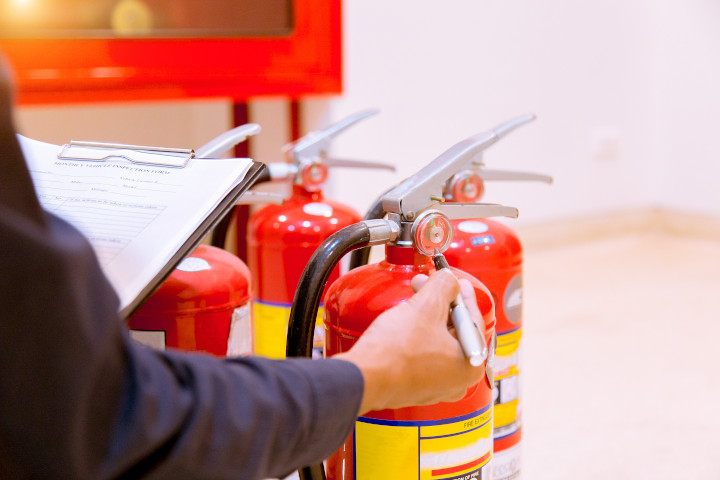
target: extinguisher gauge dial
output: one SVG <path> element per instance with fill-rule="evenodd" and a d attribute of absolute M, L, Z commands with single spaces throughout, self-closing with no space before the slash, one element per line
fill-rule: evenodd
<path fill-rule="evenodd" d="M 478 202 L 484 192 L 484 184 L 482 179 L 477 173 L 467 170 L 458 173 L 451 178 L 449 185 L 448 200 L 457 202 L 468 203 Z"/>
<path fill-rule="evenodd" d="M 300 181 L 305 188 L 310 191 L 316 191 L 322 188 L 322 186 L 326 181 L 328 177 L 328 168 L 322 163 L 314 161 L 313 162 L 309 162 L 302 166 L 300 173 Z"/>
<path fill-rule="evenodd" d="M 420 215 L 413 224 L 412 229 L 412 236 L 414 245 L 417 251 L 424 255 L 431 256 L 435 253 L 436 249 L 443 253 L 448 247 L 452 238 L 452 224 L 446 215 L 439 211 L 431 210 Z"/>

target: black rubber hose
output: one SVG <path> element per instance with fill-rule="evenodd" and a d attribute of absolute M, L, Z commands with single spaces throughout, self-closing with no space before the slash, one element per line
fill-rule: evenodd
<path fill-rule="evenodd" d="M 349 270 L 352 270 L 368 263 L 371 251 L 370 246 L 353 251 L 350 257 Z M 382 205 L 382 196 L 380 196 L 371 206 L 362 220 L 382 219 L 386 215 Z"/>
<path fill-rule="evenodd" d="M 367 245 L 370 240 L 370 229 L 363 223 L 358 223 L 344 228 L 327 238 L 317 249 L 306 266 L 301 277 L 294 297 L 289 320 L 286 351 L 287 357 L 312 357 L 312 352 L 314 328 L 321 298 L 327 279 L 335 266 L 348 251 Z M 326 480 L 323 463 L 299 468 L 298 472 L 300 480 Z"/>

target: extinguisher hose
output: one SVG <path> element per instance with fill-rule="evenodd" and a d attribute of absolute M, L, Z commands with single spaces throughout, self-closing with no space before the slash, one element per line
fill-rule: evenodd
<path fill-rule="evenodd" d="M 355 250 L 351 253 L 349 265 L 349 270 L 352 270 L 361 266 L 368 264 L 371 251 L 371 247 L 364 247 Z M 379 196 L 375 201 L 365 215 L 363 219 L 364 220 L 382 219 L 385 215 L 385 211 L 382 204 L 382 200 L 383 196 Z"/>
<path fill-rule="evenodd" d="M 327 238 L 317 249 L 306 266 L 300 278 L 296 291 L 291 309 L 289 320 L 286 353 L 288 357 L 311 357 L 315 322 L 321 298 L 325 284 L 330 274 L 343 255 L 351 250 L 370 244 L 371 234 L 370 228 L 363 221 L 344 228 Z"/>
<path fill-rule="evenodd" d="M 396 238 L 399 231 L 393 223 L 382 220 L 357 223 L 344 228 L 327 238 L 317 249 L 306 266 L 298 284 L 291 309 L 288 328 L 286 353 L 287 357 L 311 357 L 315 324 L 318 310 L 325 284 L 331 272 L 343 255 L 354 249 L 387 242 Z M 326 480 L 323 464 L 304 466 L 298 470 L 300 480 Z"/>

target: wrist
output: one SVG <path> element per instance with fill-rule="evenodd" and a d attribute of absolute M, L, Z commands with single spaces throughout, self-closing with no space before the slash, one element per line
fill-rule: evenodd
<path fill-rule="evenodd" d="M 379 410 L 384 408 L 389 394 L 389 386 L 393 383 L 388 377 L 388 373 L 392 370 L 376 364 L 378 363 L 373 361 L 371 356 L 359 354 L 351 350 L 334 356 L 333 358 L 344 360 L 353 363 L 361 372 L 363 379 L 363 394 L 358 414 L 361 415 L 373 410 Z"/>

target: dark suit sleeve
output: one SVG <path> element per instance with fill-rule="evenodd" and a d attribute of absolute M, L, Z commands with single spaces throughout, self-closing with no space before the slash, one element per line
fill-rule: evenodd
<path fill-rule="evenodd" d="M 88 242 L 69 224 L 40 210 L 9 120 L 7 97 L 0 95 L 0 189 L 0 479 L 24 478 L 65 479 L 155 478 L 258 479 L 282 475 L 302 465 L 321 461 L 343 442 L 351 429 L 363 394 L 363 378 L 356 365 L 339 360 L 269 360 L 257 358 L 222 360 L 198 354 L 158 352 L 133 342 L 117 315 L 118 299 L 102 273 Z"/>
<path fill-rule="evenodd" d="M 0 207 L 0 309 L 3 313 L 0 323 L 0 477 L 83 478 L 262 478 L 281 475 L 303 464 L 320 461 L 343 441 L 351 429 L 363 393 L 362 375 L 353 364 L 338 360 L 271 360 L 256 358 L 222 360 L 203 355 L 155 351 L 131 341 L 117 316 L 117 298 L 100 270 L 89 244 L 69 224 L 49 215 L 44 228 L 6 208 Z"/>

